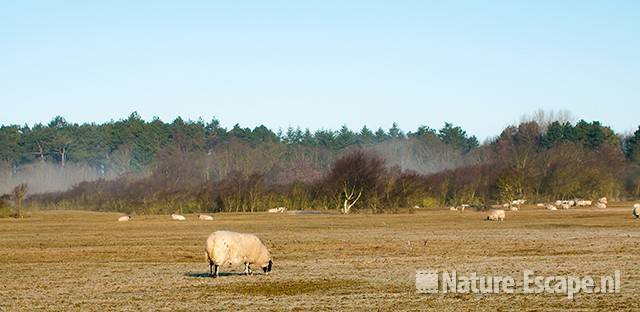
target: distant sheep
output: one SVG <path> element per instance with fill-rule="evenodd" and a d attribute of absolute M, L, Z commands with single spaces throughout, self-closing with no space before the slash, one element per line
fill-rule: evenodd
<path fill-rule="evenodd" d="M 200 214 L 201 215 L 198 215 L 199 220 L 206 221 L 212 221 L 213 219 L 213 217 L 208 215 L 204 215 Z"/>
<path fill-rule="evenodd" d="M 455 207 L 449 207 L 449 210 L 452 211 L 456 211 L 459 209 Z"/>
<path fill-rule="evenodd" d="M 558 210 L 557 207 L 551 204 L 548 204 L 544 207 L 548 210 L 554 211 Z"/>
<path fill-rule="evenodd" d="M 171 216 L 172 220 L 185 221 L 186 219 L 183 215 L 173 214 L 171 214 Z"/>
<path fill-rule="evenodd" d="M 633 216 L 637 219 L 640 218 L 640 204 L 634 204 L 632 212 Z"/>
<path fill-rule="evenodd" d="M 461 205 L 460 205 L 459 209 L 460 211 L 464 211 L 465 209 L 470 207 L 470 205 L 468 204 L 463 204 Z"/>
<path fill-rule="evenodd" d="M 516 206 L 520 206 L 526 203 L 526 200 L 524 199 L 517 199 L 519 200 L 515 200 L 511 202 L 511 205 Z"/>
<path fill-rule="evenodd" d="M 214 277 L 218 277 L 219 273 L 219 267 L 223 265 L 234 265 L 245 264 L 245 269 L 243 273 L 248 275 L 253 274 L 249 265 L 256 265 L 262 268 L 265 274 L 269 274 L 272 268 L 272 262 L 270 254 L 268 250 L 258 237 L 252 234 L 241 233 L 226 231 L 217 231 L 208 236 L 206 241 L 205 248 L 206 259 L 210 266 L 210 276 Z"/>
<path fill-rule="evenodd" d="M 119 217 L 117 221 L 121 222 L 124 221 L 130 221 L 131 219 L 131 217 L 127 215 L 128 216 L 123 216 Z"/>
<path fill-rule="evenodd" d="M 543 208 L 545 207 L 545 204 L 543 203 L 538 203 L 537 202 L 536 207 Z"/>
<path fill-rule="evenodd" d="M 560 206 L 564 203 L 563 202 L 562 200 L 556 200 L 554 204 L 556 205 L 554 206 Z"/>
<path fill-rule="evenodd" d="M 268 213 L 283 213 L 288 209 L 284 207 L 277 207 L 279 208 L 274 208 L 268 209 Z"/>
<path fill-rule="evenodd" d="M 588 200 L 577 200 L 575 205 L 581 207 L 592 206 L 592 201 Z"/>
<path fill-rule="evenodd" d="M 608 205 L 608 201 L 606 197 L 603 197 L 599 199 L 598 202 L 606 205 L 607 203 Z"/>
<path fill-rule="evenodd" d="M 489 213 L 487 217 L 487 220 L 492 221 L 504 221 L 505 215 L 505 211 L 500 209 L 496 210 L 493 210 L 489 211 Z"/>
<path fill-rule="evenodd" d="M 607 207 L 606 203 L 599 202 L 595 204 L 595 207 L 598 208 L 603 209 L 607 208 Z"/>
<path fill-rule="evenodd" d="M 511 211 L 517 211 L 520 209 L 516 206 L 512 206 L 508 209 Z"/>
<path fill-rule="evenodd" d="M 564 202 L 559 206 L 563 209 L 569 209 L 571 207 L 569 203 L 564 203 Z"/>

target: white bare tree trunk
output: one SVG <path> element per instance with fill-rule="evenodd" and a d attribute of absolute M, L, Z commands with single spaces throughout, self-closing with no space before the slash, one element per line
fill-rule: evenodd
<path fill-rule="evenodd" d="M 362 194 L 362 190 L 360 190 L 356 197 L 356 193 L 355 186 L 353 188 L 349 189 L 345 182 L 344 188 L 343 186 L 344 199 L 342 213 L 346 214 L 350 213 L 350 209 L 355 205 L 361 196 Z"/>

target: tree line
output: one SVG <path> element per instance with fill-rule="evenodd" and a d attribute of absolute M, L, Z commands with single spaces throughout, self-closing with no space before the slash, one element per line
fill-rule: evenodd
<path fill-rule="evenodd" d="M 80 124 L 67 122 L 63 117 L 57 116 L 47 124 L 23 125 L 0 125 L 0 167 L 17 168 L 21 165 L 37 162 L 49 162 L 58 164 L 63 167 L 69 163 L 88 165 L 103 171 L 111 170 L 120 173 L 141 173 L 150 169 L 160 152 L 169 149 L 177 149 L 192 152 L 198 151 L 211 152 L 219 145 L 234 141 L 252 144 L 272 143 L 277 145 L 296 146 L 324 149 L 334 152 L 353 146 L 371 145 L 387 141 L 432 135 L 447 144 L 468 152 L 479 146 L 477 137 L 467 135 L 463 129 L 446 122 L 444 127 L 437 131 L 425 126 L 421 127 L 414 132 L 404 133 L 395 122 L 389 130 L 380 129 L 374 131 L 365 126 L 359 131 L 353 131 L 345 126 L 336 131 L 321 129 L 313 132 L 308 129 L 292 128 L 275 132 L 262 125 L 251 129 L 236 124 L 230 129 L 223 128 L 217 119 L 206 122 L 201 119 L 194 121 L 178 118 L 171 122 L 164 122 L 157 118 L 147 122 L 134 112 L 126 119 L 99 124 L 91 123 Z"/>
<path fill-rule="evenodd" d="M 311 132 L 291 129 L 284 133 L 275 133 L 264 127 L 240 130 L 239 126 L 229 130 L 199 122 L 184 122 L 178 127 L 155 120 L 148 123 L 133 115 L 120 123 L 143 124 L 151 130 L 163 123 L 169 129 L 165 134 L 125 135 L 134 138 L 163 137 L 167 142 L 145 150 L 154 152 L 144 167 L 145 175 L 134 174 L 136 169 L 125 171 L 116 178 L 80 183 L 71 190 L 30 196 L 26 203 L 40 207 L 86 209 L 132 213 L 207 212 L 252 212 L 282 206 L 292 209 L 331 209 L 343 212 L 395 212 L 402 208 L 447 206 L 465 203 L 483 205 L 505 202 L 520 198 L 536 201 L 576 198 L 627 198 L 640 196 L 640 127 L 632 135 L 623 136 L 597 121 L 580 121 L 576 123 L 557 121 L 543 125 L 535 121 L 523 121 L 520 125 L 507 127 L 499 135 L 481 145 L 460 128 L 447 123 L 440 131 L 424 127 L 407 134 L 392 129 L 368 136 L 367 131 L 353 132 L 344 127 L 337 131 L 319 131 L 307 136 Z M 326 137 L 331 137 L 334 143 L 327 145 Z M 113 129 L 112 123 L 106 123 L 107 127 Z"/>

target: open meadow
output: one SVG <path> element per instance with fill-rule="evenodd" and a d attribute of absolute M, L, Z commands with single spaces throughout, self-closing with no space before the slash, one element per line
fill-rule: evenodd
<path fill-rule="evenodd" d="M 508 212 L 505 222 L 482 221 L 486 213 L 469 211 L 419 210 L 412 214 L 297 215 L 256 213 L 250 214 L 223 213 L 214 215 L 214 221 L 197 221 L 196 215 L 187 215 L 187 222 L 173 221 L 167 216 L 135 216 L 131 222 L 115 222 L 119 214 L 75 211 L 29 212 L 26 219 L 0 219 L 0 311 L 120 311 L 297 310 L 432 310 L 451 311 L 478 310 L 590 310 L 609 311 L 640 310 L 640 221 L 633 219 L 628 203 L 614 204 L 608 209 L 576 209 L 553 212 L 530 206 L 518 212 Z M 615 269 L 622 271 L 622 288 L 619 294 L 578 294 L 574 301 L 557 294 L 434 294 L 417 294 L 415 290 L 415 273 L 417 269 L 456 270 L 460 272 L 521 276 L 526 268 L 540 275 L 612 275 Z M 245 276 L 229 272 L 240 272 L 243 268 L 222 268 L 223 275 L 217 279 L 209 278 L 203 250 L 207 234 L 220 229 L 256 233 L 271 250 L 274 266 L 272 275 Z"/>

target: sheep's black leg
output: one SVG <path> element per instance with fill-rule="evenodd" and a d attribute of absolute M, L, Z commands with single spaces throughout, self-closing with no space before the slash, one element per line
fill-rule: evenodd
<path fill-rule="evenodd" d="M 214 277 L 218 277 L 219 275 L 219 265 L 215 264 L 214 265 Z"/>
<path fill-rule="evenodd" d="M 213 276 L 213 264 L 210 260 L 210 273 L 209 275 L 210 277 Z"/>
<path fill-rule="evenodd" d="M 249 263 L 245 263 L 245 269 L 243 273 L 246 275 L 250 275 L 251 273 L 250 266 L 249 268 Z"/>

